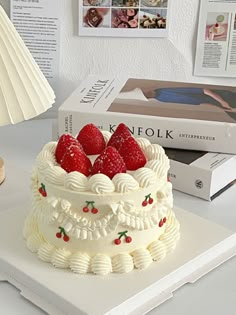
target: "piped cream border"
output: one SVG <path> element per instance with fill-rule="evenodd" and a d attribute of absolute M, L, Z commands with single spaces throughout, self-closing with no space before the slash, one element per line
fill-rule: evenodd
<path fill-rule="evenodd" d="M 127 273 L 135 269 L 145 269 L 154 261 L 160 261 L 166 257 L 166 255 L 174 250 L 180 237 L 180 232 L 179 223 L 173 211 L 171 211 L 166 224 L 165 232 L 158 239 L 153 241 L 145 248 L 140 248 L 130 253 L 121 253 L 111 257 L 107 255 L 99 253 L 93 256 L 89 256 L 87 253 L 77 252 L 72 252 L 63 248 L 57 248 L 49 243 L 39 234 L 37 222 L 33 215 L 29 216 L 26 220 L 23 233 L 26 240 L 26 244 L 30 251 L 35 252 L 42 261 L 49 262 L 57 268 L 69 269 L 73 272 L 80 274 L 93 273 L 99 275 L 106 275 L 112 272 L 117 273 Z"/>

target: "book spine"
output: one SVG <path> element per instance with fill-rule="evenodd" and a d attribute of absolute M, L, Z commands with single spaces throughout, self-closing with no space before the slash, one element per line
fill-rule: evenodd
<path fill-rule="evenodd" d="M 235 143 L 236 135 L 236 124 L 229 124 L 217 122 L 212 122 L 200 120 L 181 119 L 162 117 L 109 112 L 89 112 L 69 111 L 65 109 L 59 109 L 59 116 L 58 120 L 59 124 L 59 134 L 67 132 L 72 133 L 74 136 L 86 123 L 93 123 L 98 126 L 101 130 L 107 130 L 113 133 L 118 124 L 122 122 L 126 124 L 134 136 L 147 138 L 152 143 L 157 143 L 165 147 L 182 149 L 206 151 L 226 153 L 236 154 L 236 147 Z"/>
<path fill-rule="evenodd" d="M 210 171 L 198 168 L 191 165 L 185 164 L 174 160 L 170 160 L 170 166 L 169 175 L 174 189 L 209 201 L 211 200 L 212 173 Z"/>

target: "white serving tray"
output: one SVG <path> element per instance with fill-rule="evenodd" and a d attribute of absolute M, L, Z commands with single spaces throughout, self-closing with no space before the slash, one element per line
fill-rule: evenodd
<path fill-rule="evenodd" d="M 7 281 L 17 287 L 24 297 L 51 315 L 135 315 L 144 314 L 173 296 L 173 292 L 186 283 L 195 281 L 236 254 L 236 234 L 224 228 L 181 209 L 174 209 L 181 225 L 181 238 L 175 251 L 160 263 L 154 263 L 146 270 L 142 271 L 136 270 L 128 274 L 121 275 L 112 273 L 108 276 L 84 275 L 77 275 L 67 270 L 57 269 L 51 265 L 40 261 L 35 254 L 30 253 L 26 247 L 22 235 L 22 229 L 24 218 L 26 214 L 25 208 L 20 207 L 0 213 L 0 281 Z"/>

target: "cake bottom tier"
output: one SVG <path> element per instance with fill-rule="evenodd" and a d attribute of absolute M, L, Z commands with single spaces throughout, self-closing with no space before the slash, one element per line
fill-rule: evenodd
<path fill-rule="evenodd" d="M 164 259 L 168 254 L 174 250 L 180 237 L 180 232 L 179 223 L 175 216 L 173 210 L 169 214 L 163 233 L 153 240 L 148 244 L 139 248 L 136 248 L 130 252 L 128 251 L 123 251 L 119 252 L 114 255 L 109 255 L 105 253 L 101 253 L 89 254 L 84 251 L 72 250 L 65 245 L 62 247 L 56 246 L 45 237 L 40 231 L 40 224 L 34 216 L 33 214 L 29 215 L 25 222 L 24 231 L 24 237 L 29 250 L 36 253 L 41 260 L 45 262 L 51 263 L 57 268 L 69 269 L 74 272 L 79 274 L 92 273 L 100 275 L 105 275 L 112 272 L 119 273 L 127 273 L 131 271 L 135 268 L 140 269 L 146 269 L 153 261 L 158 262 Z"/>

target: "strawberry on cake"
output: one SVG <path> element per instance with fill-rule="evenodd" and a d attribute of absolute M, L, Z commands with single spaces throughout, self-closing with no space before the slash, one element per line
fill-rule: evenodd
<path fill-rule="evenodd" d="M 56 268 L 70 268 L 73 272 L 82 274 L 91 272 L 100 275 L 105 275 L 111 272 L 122 273 L 127 273 L 135 269 L 145 269 L 154 261 L 160 261 L 175 248 L 179 237 L 179 224 L 173 212 L 172 186 L 167 177 L 169 166 L 169 161 L 162 147 L 157 144 L 152 144 L 146 139 L 133 137 L 126 125 L 120 124 L 112 135 L 107 131 L 101 131 L 91 123 L 82 128 L 76 138 L 69 134 L 62 135 L 58 142 L 50 142 L 45 145 L 37 157 L 35 168 L 32 174 L 32 208 L 26 220 L 23 233 L 26 240 L 27 247 L 43 261 L 52 263 Z"/>

